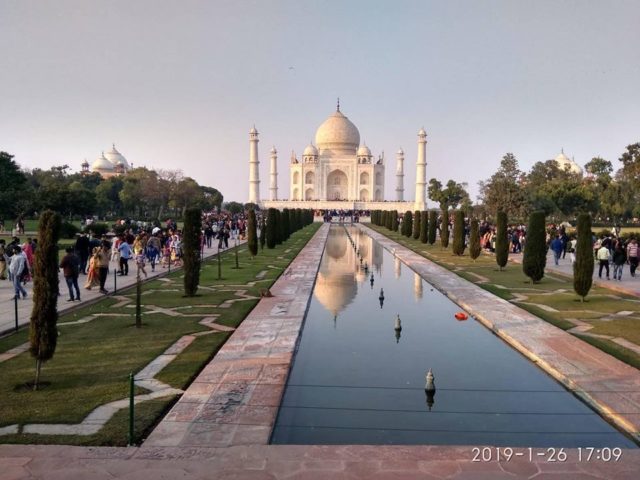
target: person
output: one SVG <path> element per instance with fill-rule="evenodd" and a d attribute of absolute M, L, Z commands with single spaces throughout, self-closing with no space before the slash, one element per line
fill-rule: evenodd
<path fill-rule="evenodd" d="M 97 247 L 93 247 L 92 254 L 90 258 L 87 273 L 87 280 L 84 286 L 85 289 L 90 290 L 95 286 L 99 286 L 99 258 L 98 253 L 99 249 Z"/>
<path fill-rule="evenodd" d="M 4 239 L 0 239 L 0 280 L 6 280 L 7 258 L 5 255 L 5 245 L 6 241 Z"/>
<path fill-rule="evenodd" d="M 74 249 L 70 247 L 66 247 L 66 254 L 63 258 L 59 266 L 63 269 L 63 275 L 69 291 L 69 298 L 67 301 L 72 302 L 76 300 L 80 301 L 80 293 L 78 285 L 78 279 L 81 265 L 80 258 L 74 253 Z M 73 294 L 75 289 L 75 295 Z"/>
<path fill-rule="evenodd" d="M 136 262 L 137 268 L 137 276 L 139 277 L 141 271 L 144 275 L 147 279 L 147 273 L 145 269 L 145 257 L 144 250 L 145 250 L 143 238 L 141 235 L 138 235 L 133 243 L 133 254 Z"/>
<path fill-rule="evenodd" d="M 609 274 L 610 273 L 609 268 L 609 257 L 610 253 L 608 247 L 605 245 L 603 243 L 596 253 L 596 258 L 599 262 L 599 270 L 598 274 L 599 278 L 602 278 L 603 267 L 606 271 L 606 277 L 608 281 L 610 279 Z"/>
<path fill-rule="evenodd" d="M 97 253 L 98 259 L 100 292 L 104 294 L 110 293 L 105 289 L 105 285 L 109 270 L 110 252 L 110 245 L 108 241 L 104 240 L 101 245 Z"/>
<path fill-rule="evenodd" d="M 621 243 L 619 241 L 615 248 L 612 259 L 613 263 L 613 279 L 616 280 L 621 281 L 622 274 L 624 265 L 626 262 L 626 252 Z"/>
<path fill-rule="evenodd" d="M 119 275 L 124 276 L 128 275 L 129 268 L 128 266 L 128 262 L 132 255 L 132 250 L 130 245 L 127 240 L 126 236 L 123 235 L 118 247 L 119 255 Z"/>
<path fill-rule="evenodd" d="M 635 277 L 635 273 L 638 266 L 638 246 L 636 238 L 632 238 L 627 248 L 627 256 L 628 262 L 630 266 L 630 273 L 631 277 Z"/>
<path fill-rule="evenodd" d="M 19 299 L 21 295 L 23 299 L 27 297 L 27 293 L 22 284 L 23 277 L 28 269 L 26 256 L 24 254 L 20 246 L 16 245 L 14 248 L 14 252 L 15 252 L 11 258 L 11 262 L 9 266 L 9 272 L 10 272 L 14 288 L 14 298 Z"/>
<path fill-rule="evenodd" d="M 577 243 L 577 238 L 574 236 L 572 236 L 569 242 L 570 248 L 569 246 L 570 259 L 571 265 L 574 265 L 576 258 L 575 254 Z"/>
<path fill-rule="evenodd" d="M 79 258 L 80 262 L 80 273 L 85 274 L 87 269 L 87 264 L 89 257 L 90 250 L 89 245 L 89 239 L 85 232 L 78 235 L 75 244 L 75 251 Z"/>
<path fill-rule="evenodd" d="M 551 243 L 550 248 L 553 252 L 554 256 L 554 261 L 556 266 L 559 265 L 559 260 L 562 253 L 564 249 L 564 246 L 561 239 L 559 234 L 555 236 L 555 238 Z"/>

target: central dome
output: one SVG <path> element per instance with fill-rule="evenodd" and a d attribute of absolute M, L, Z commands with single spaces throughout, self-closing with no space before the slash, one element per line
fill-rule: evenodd
<path fill-rule="evenodd" d="M 326 150 L 330 150 L 342 153 L 355 154 L 360 143 L 360 135 L 357 128 L 347 117 L 338 110 L 324 121 L 316 131 L 315 142 L 320 151 Z"/>

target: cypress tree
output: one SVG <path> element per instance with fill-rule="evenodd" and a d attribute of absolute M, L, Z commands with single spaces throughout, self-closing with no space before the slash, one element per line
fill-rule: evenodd
<path fill-rule="evenodd" d="M 248 213 L 247 230 L 247 243 L 250 254 L 255 257 L 258 251 L 258 243 L 257 232 L 256 217 L 254 209 L 250 209 Z"/>
<path fill-rule="evenodd" d="M 442 212 L 441 227 L 440 231 L 441 247 L 447 249 L 449 242 L 449 229 L 448 231 L 449 223 L 449 213 L 447 208 L 443 208 Z"/>
<path fill-rule="evenodd" d="M 260 223 L 260 234 L 259 238 L 260 246 L 261 250 L 263 250 L 265 245 L 266 239 L 266 228 L 265 219 L 264 215 L 266 213 L 262 212 Z"/>
<path fill-rule="evenodd" d="M 481 250 L 479 230 L 479 221 L 475 218 L 471 220 L 470 227 L 470 231 L 469 252 L 470 256 L 474 261 L 480 256 Z"/>
<path fill-rule="evenodd" d="M 183 237 L 184 293 L 186 297 L 194 297 L 198 288 L 200 272 L 200 246 L 201 224 L 201 211 L 197 208 L 188 208 L 185 212 L 184 218 Z"/>
<path fill-rule="evenodd" d="M 388 210 L 387 212 L 386 210 L 382 212 L 382 216 L 381 225 L 382 226 L 388 229 L 389 229 L 389 219 Z"/>
<path fill-rule="evenodd" d="M 428 242 L 431 246 L 436 242 L 437 227 L 437 212 L 433 210 L 429 211 L 428 232 Z"/>
<path fill-rule="evenodd" d="M 398 212 L 397 210 L 393 210 L 392 213 L 392 231 L 397 232 L 398 232 L 399 228 L 399 219 Z"/>
<path fill-rule="evenodd" d="M 420 235 L 420 233 L 421 217 L 419 209 L 414 212 L 413 219 L 413 228 L 412 235 L 414 239 L 419 239 Z"/>
<path fill-rule="evenodd" d="M 407 237 L 411 237 L 412 233 L 413 225 L 413 220 L 412 218 L 413 216 L 411 211 L 406 211 L 403 217 L 402 230 L 401 234 Z"/>
<path fill-rule="evenodd" d="M 523 255 L 522 265 L 524 274 L 531 279 L 533 283 L 539 282 L 544 276 L 547 255 L 546 240 L 545 215 L 544 211 L 537 211 L 530 214 L 527 230 L 526 243 Z"/>
<path fill-rule="evenodd" d="M 509 243 L 507 235 L 507 223 L 508 221 L 506 212 L 500 209 L 497 213 L 495 251 L 496 261 L 501 272 L 507 264 L 509 251 Z"/>
<path fill-rule="evenodd" d="M 594 263 L 592 244 L 591 217 L 589 214 L 580 214 L 578 217 L 577 228 L 576 259 L 573 268 L 574 272 L 573 279 L 575 292 L 580 296 L 583 303 L 591 288 L 593 279 Z"/>
<path fill-rule="evenodd" d="M 36 359 L 36 370 L 33 390 L 38 389 L 42 364 L 52 358 L 56 349 L 58 333 L 57 328 L 57 322 L 58 316 L 57 305 L 59 290 L 58 265 L 58 242 L 61 225 L 61 216 L 50 210 L 45 210 L 41 216 L 38 228 L 38 247 L 34 256 L 33 273 L 33 306 L 30 321 L 30 328 L 29 335 L 31 356 Z"/>
<path fill-rule="evenodd" d="M 420 211 L 420 233 L 419 237 L 421 243 L 426 244 L 428 240 L 428 229 L 429 225 L 428 216 L 428 211 Z"/>
<path fill-rule="evenodd" d="M 289 208 L 284 208 L 282 214 L 283 238 L 284 241 L 288 240 L 288 239 L 290 235 L 289 214 Z"/>
<path fill-rule="evenodd" d="M 465 246 L 465 232 L 464 211 L 460 210 L 456 210 L 454 213 L 454 220 L 453 239 L 452 250 L 454 255 L 460 256 L 464 254 Z"/>
<path fill-rule="evenodd" d="M 276 245 L 276 230 L 277 226 L 276 224 L 277 220 L 276 215 L 276 208 L 269 208 L 268 210 L 266 228 L 266 244 L 268 249 L 273 249 Z"/>
<path fill-rule="evenodd" d="M 279 209 L 275 209 L 276 215 L 275 231 L 275 235 L 276 245 L 278 245 L 282 244 L 283 240 L 283 236 L 282 213 Z"/>

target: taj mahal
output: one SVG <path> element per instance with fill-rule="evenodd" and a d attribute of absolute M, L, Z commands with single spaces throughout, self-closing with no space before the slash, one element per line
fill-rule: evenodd
<path fill-rule="evenodd" d="M 292 152 L 289 164 L 289 183 L 290 199 L 282 199 L 278 194 L 278 180 L 277 151 L 274 146 L 270 151 L 269 186 L 269 200 L 263 200 L 260 196 L 259 157 L 258 152 L 259 134 L 255 126 L 249 131 L 249 202 L 259 205 L 263 208 L 302 208 L 356 210 L 426 210 L 426 153 L 427 135 L 423 127 L 418 133 L 418 152 L 416 166 L 415 201 L 404 201 L 404 152 L 400 148 L 396 154 L 396 179 L 395 200 L 385 201 L 385 160 L 383 152 L 376 157 L 361 139 L 359 130 L 340 110 L 339 100 L 336 109 L 318 128 L 315 135 L 315 143 L 310 143 L 303 151 L 300 159 Z"/>

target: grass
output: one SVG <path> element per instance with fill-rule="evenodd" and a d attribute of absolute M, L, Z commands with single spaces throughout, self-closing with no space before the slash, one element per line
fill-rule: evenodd
<path fill-rule="evenodd" d="M 566 331 L 576 325 L 568 319 L 577 319 L 590 322 L 594 327 L 590 332 L 620 337 L 640 345 L 640 318 L 640 301 L 635 297 L 618 293 L 602 287 L 593 286 L 585 303 L 574 293 L 572 279 L 567 276 L 552 272 L 550 276 L 546 276 L 538 283 L 532 284 L 524 274 L 521 265 L 510 261 L 503 271 L 498 270 L 494 255 L 482 254 L 475 262 L 470 258 L 467 250 L 463 256 L 454 256 L 449 248 L 443 250 L 438 242 L 433 245 L 423 244 L 418 240 L 410 239 L 383 227 L 368 224 L 371 228 L 501 298 L 510 301 L 542 319 Z M 591 336 L 579 337 L 622 361 L 638 368 L 640 364 L 640 355 L 607 339 L 598 339 L 594 342 Z M 635 316 L 612 320 L 612 316 L 623 310 L 634 312 Z M 548 311 L 536 305 L 552 306 L 557 312 Z"/>
<path fill-rule="evenodd" d="M 49 384 L 37 392 L 24 388 L 25 383 L 33 380 L 35 363 L 27 352 L 3 363 L 0 369 L 0 426 L 34 423 L 78 423 L 97 406 L 128 396 L 128 373 L 139 371 L 183 335 L 210 329 L 197 323 L 206 316 L 218 315 L 217 323 L 237 327 L 259 300 L 260 289 L 270 287 L 321 225 L 315 224 L 295 233 L 290 240 L 272 250 L 265 249 L 252 259 L 244 246 L 238 249 L 240 269 L 235 269 L 235 256 L 232 250 L 221 253 L 222 279 L 218 279 L 217 259 L 210 260 L 203 265 L 198 296 L 189 298 L 183 297 L 182 271 L 172 272 L 167 281 L 153 280 L 143 285 L 143 328 L 135 329 L 135 292 L 133 288 L 117 292 L 131 299 L 128 305 L 112 308 L 119 301 L 108 297 L 97 303 L 62 316 L 58 324 L 59 336 L 55 357 L 44 365 L 41 380 Z M 227 340 L 229 333 L 214 333 L 200 336 L 171 363 L 158 374 L 158 379 L 176 388 L 185 388 Z M 118 413 L 98 434 L 90 436 L 56 436 L 22 435 L 0 436 L 0 443 L 62 443 L 78 445 L 121 445 L 126 441 L 127 419 L 126 410 Z M 176 398 L 141 403 L 136 410 L 137 440 L 141 439 L 153 426 Z M 0 340 L 0 353 L 27 341 L 27 329 Z M 153 306 L 168 308 L 190 305 L 194 308 L 174 310 L 184 315 L 174 316 L 153 312 Z M 244 290 L 251 298 L 233 302 L 229 308 L 210 307 L 237 298 L 235 290 Z M 106 312 L 120 316 L 100 316 L 87 323 L 65 325 L 65 323 Z M 267 272 L 259 280 L 255 277 L 262 272 Z"/>

